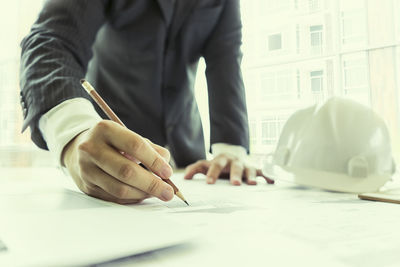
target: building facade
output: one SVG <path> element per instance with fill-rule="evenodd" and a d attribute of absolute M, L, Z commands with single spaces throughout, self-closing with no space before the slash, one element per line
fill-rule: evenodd
<path fill-rule="evenodd" d="M 395 157 L 400 160 L 400 56 L 400 1 L 394 0 L 249 0 L 242 2 L 242 15 L 244 27 L 244 56 L 243 69 L 248 101 L 252 152 L 258 154 L 273 152 L 284 123 L 295 110 L 317 103 L 321 103 L 332 96 L 340 96 L 350 98 L 371 107 L 384 117 L 391 134 Z"/>

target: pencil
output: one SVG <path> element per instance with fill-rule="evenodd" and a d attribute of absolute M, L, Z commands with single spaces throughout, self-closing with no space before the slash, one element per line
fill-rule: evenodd
<path fill-rule="evenodd" d="M 89 82 L 84 79 L 81 79 L 80 82 L 83 87 L 91 97 L 98 105 L 111 120 L 117 123 L 126 128 L 127 128 L 124 124 L 112 110 L 108 105 L 97 92 Z M 172 186 L 175 195 L 177 196 L 188 205 L 189 205 L 187 201 L 185 199 L 183 195 L 170 179 L 161 179 L 165 182 L 171 186 Z"/>

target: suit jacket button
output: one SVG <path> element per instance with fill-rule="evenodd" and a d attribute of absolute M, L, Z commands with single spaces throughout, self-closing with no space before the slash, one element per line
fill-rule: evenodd
<path fill-rule="evenodd" d="M 23 116 L 26 117 L 27 113 L 27 108 L 24 107 L 23 110 Z"/>

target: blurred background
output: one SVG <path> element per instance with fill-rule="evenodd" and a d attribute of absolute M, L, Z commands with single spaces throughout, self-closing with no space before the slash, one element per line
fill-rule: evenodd
<path fill-rule="evenodd" d="M 284 123 L 295 110 L 317 103 L 321 103 L 332 96 L 340 96 L 350 98 L 371 107 L 385 119 L 391 135 L 394 154 L 397 163 L 400 163 L 400 1 L 396 0 L 241 0 L 243 28 L 243 61 L 242 68 L 246 89 L 250 129 L 252 155 L 259 156 L 273 151 Z M 19 43 L 28 32 L 43 4 L 44 0 L 19 0 L 9 1 L 1 0 L 0 21 L 1 48 L 0 53 L 0 166 L 46 166 L 56 164 L 50 154 L 35 147 L 30 139 L 29 130 L 21 134 L 22 114 L 19 102 L 19 79 L 18 75 L 20 51 Z M 204 60 L 201 61 L 196 82 L 196 95 L 203 121 L 206 144 L 209 144 L 209 130 L 207 90 L 204 74 Z"/>

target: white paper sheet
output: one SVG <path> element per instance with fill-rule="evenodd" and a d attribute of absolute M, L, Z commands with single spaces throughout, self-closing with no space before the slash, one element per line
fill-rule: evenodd
<path fill-rule="evenodd" d="M 166 218 L 174 223 L 164 229 L 184 233 L 197 234 L 198 238 L 173 248 L 149 253 L 124 260 L 112 261 L 110 266 L 192 266 L 341 266 L 370 267 L 374 266 L 391 267 L 398 266 L 400 259 L 400 212 L 399 205 L 358 200 L 357 195 L 330 192 L 279 182 L 275 185 L 268 185 L 260 178 L 258 186 L 231 186 L 227 180 L 217 181 L 216 185 L 207 185 L 201 174 L 192 181 L 184 181 L 182 173 L 176 173 L 173 178 L 174 183 L 179 187 L 191 206 L 187 207 L 178 197 L 170 202 L 163 202 L 155 198 L 149 199 L 138 205 L 129 205 L 127 209 L 157 218 Z M 0 232 L 0 240 L 6 241 L 3 236 Z M 75 205 L 81 203 L 76 200 Z M 50 206 L 51 211 L 55 206 Z"/>
<path fill-rule="evenodd" d="M 50 172 L 54 177 L 41 177 L 29 179 L 14 180 L 3 177 L 0 181 L 0 266 L 79 266 L 103 262 L 171 246 L 183 243 L 193 238 L 193 232 L 185 230 L 185 226 L 180 226 L 175 222 L 157 214 L 130 209 L 126 207 L 96 199 L 81 193 L 53 185 L 53 180 L 62 179 L 59 173 Z"/>
<path fill-rule="evenodd" d="M 281 182 L 274 185 L 267 185 L 261 178 L 257 186 L 243 185 L 239 187 L 232 186 L 226 181 L 219 181 L 214 185 L 206 185 L 203 177 L 199 176 L 194 181 L 184 181 L 181 174 L 177 174 L 173 179 L 191 205 L 187 207 L 177 198 L 167 204 L 155 199 L 150 199 L 138 206 L 129 206 L 134 209 L 149 210 L 165 214 L 171 214 L 171 218 L 200 230 L 202 238 L 198 242 L 203 244 L 195 254 L 180 255 L 180 261 L 172 257 L 170 266 L 183 262 L 202 262 L 198 266 L 211 262 L 229 263 L 229 266 L 241 266 L 247 262 L 249 266 L 307 266 L 354 266 L 366 267 L 379 266 L 394 266 L 400 262 L 400 232 L 398 228 L 400 224 L 400 209 L 381 203 L 369 203 L 358 199 L 356 195 L 318 190 Z M 210 260 L 200 260 L 201 255 Z M 154 261 L 154 266 L 162 262 Z M 302 257 L 300 251 L 308 257 Z"/>

